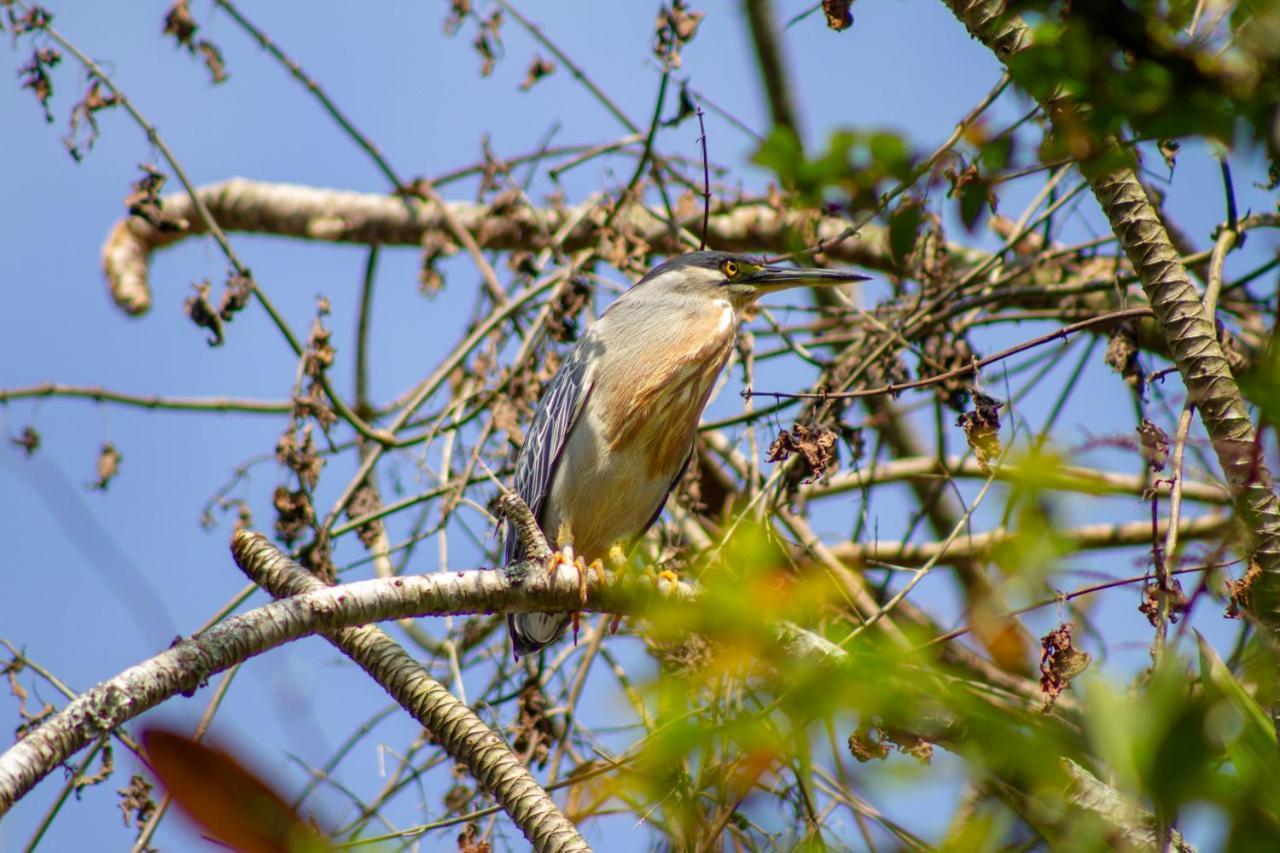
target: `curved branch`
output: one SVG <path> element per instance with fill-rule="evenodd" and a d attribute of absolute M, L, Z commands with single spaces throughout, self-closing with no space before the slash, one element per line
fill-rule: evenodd
<path fill-rule="evenodd" d="M 372 579 L 335 587 L 324 587 L 271 603 L 221 622 L 198 636 L 177 641 L 169 649 L 89 689 L 0 756 L 0 816 L 70 756 L 99 737 L 176 695 L 192 693 L 218 672 L 285 643 L 317 633 L 331 633 L 384 620 L 433 615 L 500 612 L 555 612 L 592 611 L 635 614 L 656 601 L 689 601 L 698 595 L 688 584 L 664 584 L 660 591 L 650 582 L 623 577 L 601 581 L 595 573 L 587 573 L 588 603 L 581 602 L 578 574 L 574 566 L 561 566 L 552 580 L 540 562 L 519 562 L 498 570 L 486 569 Z M 841 659 L 847 654 L 824 639 L 788 622 L 774 626 L 774 638 L 787 654 L 813 656 L 822 660 Z M 377 666 L 383 673 L 391 663 L 383 658 Z"/>
<path fill-rule="evenodd" d="M 374 625 L 324 633 L 325 637 L 359 665 L 430 733 L 452 758 L 466 765 L 476 780 L 495 797 L 537 851 L 589 850 L 589 846 L 515 754 L 468 706 L 455 697 L 394 641 Z M 260 534 L 239 531 L 232 539 L 232 555 L 244 573 L 279 599 L 327 588 L 324 583 L 285 555 Z"/>
<path fill-rule="evenodd" d="M 521 207 L 496 213 L 488 205 L 460 202 L 413 202 L 390 196 L 236 179 L 197 188 L 196 195 L 225 232 L 235 231 L 341 243 L 418 246 L 428 237 L 452 238 L 449 218 L 473 237 L 478 248 L 486 250 L 546 249 L 547 235 L 571 225 L 559 247 L 570 253 L 596 244 L 604 214 L 587 206 L 533 209 Z M 164 231 L 135 216 L 119 220 L 112 228 L 102 250 L 103 268 L 113 300 L 125 311 L 139 315 L 149 310 L 151 298 L 147 274 L 151 252 L 204 232 L 205 226 L 186 193 L 163 196 Z M 707 243 L 723 250 L 775 253 L 788 250 L 797 234 L 832 240 L 843 232 L 848 222 L 836 217 L 820 217 L 812 211 L 778 212 L 766 204 L 745 204 L 711 216 Z M 885 229 L 870 223 L 862 228 L 859 239 L 843 241 L 826 252 L 831 259 L 884 271 L 895 268 Z M 615 227 L 634 232 L 658 253 L 677 254 L 686 251 L 659 214 L 639 205 L 627 205 L 614 218 Z M 983 252 L 951 246 L 955 261 L 964 266 L 986 256 Z M 678 223 L 683 227 L 700 229 L 700 213 L 694 212 Z"/>

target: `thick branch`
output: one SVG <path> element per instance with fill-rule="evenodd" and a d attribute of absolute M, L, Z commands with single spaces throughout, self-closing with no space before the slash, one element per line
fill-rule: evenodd
<path fill-rule="evenodd" d="M 990 531 L 956 539 L 947 548 L 942 541 L 919 543 L 903 543 L 897 540 L 889 540 L 831 545 L 831 551 L 843 562 L 856 564 L 885 563 L 906 567 L 918 567 L 935 558 L 941 563 L 990 557 L 995 549 L 1019 536 L 1019 531 L 997 528 Z M 1091 550 L 1148 544 L 1152 542 L 1152 524 L 1148 521 L 1136 521 L 1122 524 L 1096 524 L 1064 529 L 1055 533 L 1055 539 L 1075 550 Z M 1214 514 L 1181 521 L 1178 535 L 1184 540 L 1213 538 L 1227 531 L 1231 523 L 1230 516 Z M 1167 531 L 1167 521 L 1161 521 L 1156 531 L 1156 537 L 1163 537 Z"/>
<path fill-rule="evenodd" d="M 497 570 L 486 569 L 367 580 L 336 587 L 326 587 L 274 602 L 219 623 L 198 636 L 175 642 L 169 649 L 86 691 L 0 756 L 0 817 L 37 783 L 85 745 L 173 696 L 194 692 L 212 675 L 280 645 L 316 633 L 331 633 L 384 620 L 433 615 L 503 612 L 547 612 L 600 611 L 616 613 L 641 613 L 650 602 L 691 600 L 697 593 L 686 584 L 665 585 L 659 592 L 651 582 L 621 578 L 604 582 L 589 572 L 587 604 L 582 605 L 576 568 L 562 565 L 552 581 L 541 563 L 522 562 Z M 784 623 L 775 626 L 774 637 L 787 653 L 839 660 L 846 654 L 827 641 L 796 626 Z"/>
<path fill-rule="evenodd" d="M 235 179 L 199 188 L 197 194 L 223 230 L 343 243 L 418 246 L 429 236 L 447 241 L 452 233 L 439 205 L 379 195 Z M 162 230 L 135 216 L 115 223 L 103 248 L 103 268 L 113 300 L 128 313 L 141 314 L 149 309 L 151 298 L 147 275 L 150 252 L 204 232 L 204 225 L 187 195 L 177 194 L 163 197 L 164 222 L 175 230 Z M 534 209 L 522 206 L 496 213 L 486 205 L 450 201 L 446 206 L 453 219 L 485 250 L 539 250 L 547 247 L 547 234 L 555 234 L 568 223 L 572 225 L 560 246 L 567 253 L 596 244 L 605 211 L 570 207 Z M 848 222 L 834 217 L 819 218 L 812 210 L 781 214 L 764 204 L 746 204 L 711 216 L 707 244 L 723 251 L 787 252 L 796 240 L 832 240 L 843 232 Z M 893 269 L 894 263 L 883 227 L 868 224 L 857 239 L 845 240 L 825 252 L 831 259 L 878 269 Z M 658 253 L 677 254 L 685 250 L 660 216 L 633 204 L 615 215 L 613 227 L 633 231 Z M 985 255 L 953 246 L 956 262 L 963 265 Z M 701 229 L 700 213 L 694 212 L 679 224 L 695 230 Z"/>
<path fill-rule="evenodd" d="M 511 749 L 466 705 L 456 698 L 394 641 L 374 625 L 323 633 L 326 637 L 372 677 L 439 742 L 450 756 L 466 765 L 476 780 L 497 799 L 536 850 L 543 851 L 589 850 L 589 846 Z M 241 531 L 233 538 L 232 552 L 237 564 L 250 578 L 279 598 L 326 589 L 323 583 L 280 551 L 260 534 Z"/>
<path fill-rule="evenodd" d="M 945 469 L 936 457 L 920 455 L 879 462 L 859 470 L 836 475 L 826 482 L 803 486 L 799 495 L 806 499 L 820 498 L 860 490 L 868 486 L 891 482 L 912 481 L 927 482 L 949 477 L 982 478 L 990 476 L 973 457 L 948 456 Z M 1154 488 L 1163 498 L 1169 494 L 1170 488 L 1168 481 L 1160 481 L 1153 485 L 1141 477 L 1076 466 L 1025 468 L 1016 464 L 1006 463 L 994 471 L 996 480 L 1017 483 L 1025 482 L 1043 488 L 1097 495 L 1131 495 L 1136 498 L 1149 488 Z M 1231 499 L 1228 492 L 1213 483 L 1189 481 L 1182 483 L 1182 498 L 1215 505 L 1229 504 Z"/>

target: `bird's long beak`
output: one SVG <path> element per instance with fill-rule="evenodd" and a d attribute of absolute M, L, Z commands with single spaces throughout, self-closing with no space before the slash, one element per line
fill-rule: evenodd
<path fill-rule="evenodd" d="M 798 268 L 775 266 L 766 266 L 742 278 L 737 283 L 751 285 L 761 292 L 771 292 L 800 287 L 829 286 L 870 280 L 868 276 L 841 270 L 814 268 Z"/>

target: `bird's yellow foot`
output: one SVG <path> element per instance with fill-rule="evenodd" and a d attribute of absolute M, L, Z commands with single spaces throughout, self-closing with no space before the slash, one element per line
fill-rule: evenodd
<path fill-rule="evenodd" d="M 667 580 L 673 587 L 679 584 L 679 577 L 677 573 L 669 569 L 660 571 L 657 576 L 657 580 Z"/>
<path fill-rule="evenodd" d="M 560 565 L 576 566 L 581 562 L 581 558 L 575 556 L 572 544 L 564 544 L 561 549 L 557 551 L 553 551 L 548 560 L 546 568 L 550 581 L 554 583 Z"/>
<path fill-rule="evenodd" d="M 577 567 L 579 571 L 579 590 L 580 600 L 583 605 L 587 604 L 588 592 L 588 578 L 590 574 L 594 573 L 599 579 L 602 584 L 606 581 L 603 563 L 598 559 L 593 561 L 589 564 L 584 564 L 581 558 L 578 558 Z"/>

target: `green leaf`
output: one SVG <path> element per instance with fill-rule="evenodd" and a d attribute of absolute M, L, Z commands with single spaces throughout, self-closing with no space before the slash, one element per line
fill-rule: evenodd
<path fill-rule="evenodd" d="M 913 250 L 923 218 L 923 214 L 919 200 L 912 198 L 907 198 L 900 203 L 891 215 L 889 223 L 889 236 L 891 252 L 896 262 L 901 266 Z"/>
<path fill-rule="evenodd" d="M 1277 739 L 1275 729 L 1268 715 L 1246 690 L 1198 630 L 1196 636 L 1199 649 L 1201 682 L 1207 698 L 1215 702 L 1215 711 L 1210 716 L 1218 733 L 1223 734 L 1227 751 L 1240 774 L 1274 780 L 1276 772 L 1280 772 L 1280 761 L 1277 757 Z M 1224 719 L 1221 710 L 1230 707 L 1236 719 Z"/>
<path fill-rule="evenodd" d="M 989 187 L 985 179 L 979 175 L 965 183 L 960 192 L 960 214 L 962 222 L 968 231 L 973 232 L 981 223 L 985 217 L 990 198 L 989 193 Z"/>

